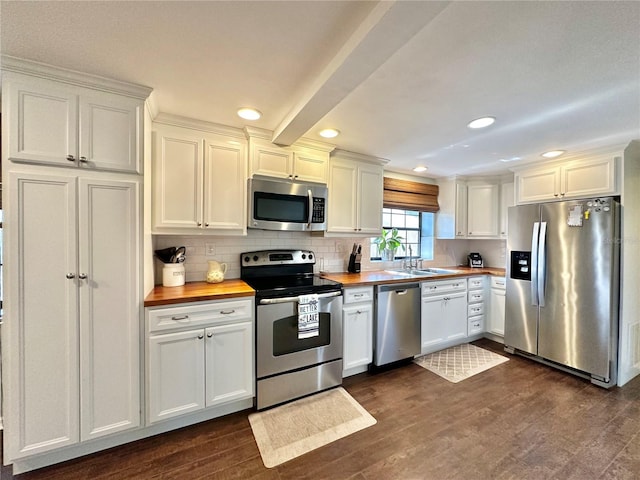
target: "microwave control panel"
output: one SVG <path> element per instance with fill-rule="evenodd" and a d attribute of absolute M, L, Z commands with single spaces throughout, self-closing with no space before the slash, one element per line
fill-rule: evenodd
<path fill-rule="evenodd" d="M 313 199 L 313 210 L 311 223 L 325 223 L 325 198 L 315 197 Z"/>

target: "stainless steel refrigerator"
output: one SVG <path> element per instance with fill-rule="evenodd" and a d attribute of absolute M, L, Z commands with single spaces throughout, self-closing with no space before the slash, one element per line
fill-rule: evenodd
<path fill-rule="evenodd" d="M 508 219 L 505 350 L 531 356 L 535 359 L 588 378 L 594 383 L 608 388 L 616 384 L 617 363 L 619 287 L 620 206 L 616 198 L 608 197 L 509 207 Z"/>

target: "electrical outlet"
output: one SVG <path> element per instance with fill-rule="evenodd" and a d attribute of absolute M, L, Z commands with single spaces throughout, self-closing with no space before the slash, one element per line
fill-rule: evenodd
<path fill-rule="evenodd" d="M 206 243 L 205 246 L 205 255 L 208 256 L 214 256 L 216 251 L 215 246 L 215 244 L 211 243 Z"/>

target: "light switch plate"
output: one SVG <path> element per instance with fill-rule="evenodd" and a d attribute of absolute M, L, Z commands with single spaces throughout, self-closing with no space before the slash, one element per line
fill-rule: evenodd
<path fill-rule="evenodd" d="M 215 244 L 211 243 L 206 243 L 205 246 L 205 255 L 208 256 L 214 256 L 216 251 Z"/>

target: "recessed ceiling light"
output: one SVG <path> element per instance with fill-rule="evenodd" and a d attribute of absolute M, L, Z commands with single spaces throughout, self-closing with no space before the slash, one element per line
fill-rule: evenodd
<path fill-rule="evenodd" d="M 543 157 L 548 158 L 554 158 L 562 155 L 567 151 L 563 150 L 551 150 L 553 151 L 548 151 L 540 155 Z"/>
<path fill-rule="evenodd" d="M 483 128 L 487 127 L 491 125 L 495 122 L 495 118 L 493 117 L 481 117 L 470 122 L 469 121 L 468 128 L 475 129 Z"/>
<path fill-rule="evenodd" d="M 423 166 L 418 166 L 414 168 L 413 167 L 413 171 L 418 173 L 423 172 L 427 170 L 427 167 Z"/>
<path fill-rule="evenodd" d="M 318 134 L 324 138 L 333 138 L 337 137 L 340 133 L 340 131 L 336 129 L 331 128 L 327 128 L 320 131 Z"/>
<path fill-rule="evenodd" d="M 245 107 L 238 109 L 237 113 L 239 117 L 240 117 L 246 120 L 258 120 L 262 116 L 261 112 L 255 109 L 246 107 Z"/>

